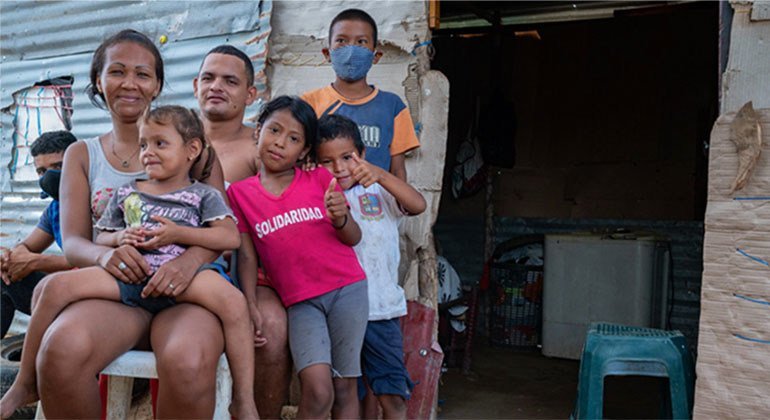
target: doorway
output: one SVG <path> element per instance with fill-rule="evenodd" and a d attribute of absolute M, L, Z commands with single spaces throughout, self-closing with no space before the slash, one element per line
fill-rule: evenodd
<path fill-rule="evenodd" d="M 719 64 L 719 2 L 577 2 L 582 14 L 570 10 L 572 2 L 440 2 L 441 27 L 433 31 L 435 54 L 432 67 L 444 73 L 450 81 L 449 133 L 442 199 L 434 231 L 442 252 L 467 287 L 477 285 L 491 248 L 516 236 L 581 231 L 593 232 L 644 231 L 664 235 L 670 243 L 672 262 L 667 327 L 683 331 L 693 352 L 697 347 L 704 215 L 706 202 L 708 142 L 710 130 L 718 114 Z M 575 397 L 577 361 L 542 356 L 540 347 L 488 347 L 490 336 L 483 314 L 479 315 L 470 377 L 460 379 L 451 368 L 444 381 L 442 417 L 567 417 Z M 512 388 L 489 390 L 504 395 L 524 395 L 544 378 L 552 381 L 537 398 L 544 399 L 543 404 L 562 407 L 558 412 L 540 410 L 472 413 L 457 405 L 471 399 L 454 397 L 453 382 L 467 390 L 475 379 L 479 385 L 502 378 Z M 486 163 L 484 181 L 457 187 L 458 154 L 465 159 L 474 138 Z M 533 365 L 538 369 L 500 370 L 510 365 Z M 506 363 L 491 363 L 483 358 L 506 358 Z M 453 184 L 463 197 L 453 196 Z M 529 407 L 545 407 L 530 401 Z"/>

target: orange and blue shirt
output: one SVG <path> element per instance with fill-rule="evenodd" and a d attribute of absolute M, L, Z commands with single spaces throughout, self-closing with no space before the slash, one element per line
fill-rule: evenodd
<path fill-rule="evenodd" d="M 366 160 L 388 171 L 390 170 L 391 157 L 419 147 L 419 141 L 416 136 L 412 119 L 408 109 L 401 99 L 396 95 L 390 92 L 382 91 L 374 87 L 372 93 L 363 98 L 350 100 L 339 94 L 332 86 L 328 86 L 305 93 L 301 98 L 312 106 L 319 118 L 325 115 L 334 114 L 348 117 L 358 125 L 362 139 L 366 147 Z"/>

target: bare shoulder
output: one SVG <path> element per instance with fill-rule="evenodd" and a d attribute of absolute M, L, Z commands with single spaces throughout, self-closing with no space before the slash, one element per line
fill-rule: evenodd
<path fill-rule="evenodd" d="M 255 129 L 252 127 L 244 126 L 244 130 L 240 130 L 243 134 L 236 140 L 238 144 L 238 150 L 243 154 L 241 171 L 237 178 L 240 180 L 254 175 L 257 173 L 259 166 L 259 158 L 258 143 L 255 136 Z"/>
<path fill-rule="evenodd" d="M 254 136 L 255 129 L 247 126 L 243 126 L 238 135 L 226 140 L 221 140 L 212 143 L 215 149 L 224 171 L 226 181 L 232 183 L 254 175 L 258 168 L 258 148 L 257 142 Z"/>
<path fill-rule="evenodd" d="M 67 148 L 65 152 L 65 156 L 69 156 L 69 159 L 80 159 L 88 157 L 88 151 L 86 143 L 83 141 L 76 141 Z"/>
<path fill-rule="evenodd" d="M 64 165 L 71 167 L 79 167 L 86 172 L 89 164 L 89 157 L 87 145 L 84 141 L 77 141 L 69 146 L 66 150 L 64 156 Z"/>

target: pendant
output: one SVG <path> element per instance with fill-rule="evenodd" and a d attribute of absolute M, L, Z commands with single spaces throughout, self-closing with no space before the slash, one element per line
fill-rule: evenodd
<path fill-rule="evenodd" d="M 123 161 L 122 162 L 122 167 L 124 168 L 128 168 L 129 166 L 129 162 L 125 160 Z"/>

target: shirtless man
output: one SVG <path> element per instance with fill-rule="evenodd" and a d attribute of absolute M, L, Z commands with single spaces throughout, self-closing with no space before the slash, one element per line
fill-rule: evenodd
<path fill-rule="evenodd" d="M 240 50 L 230 45 L 221 45 L 208 52 L 204 59 L 198 75 L 193 82 L 194 93 L 197 98 L 206 135 L 211 142 L 223 167 L 226 182 L 231 183 L 255 175 L 258 167 L 257 145 L 254 136 L 254 129 L 243 124 L 245 109 L 254 102 L 257 92 L 254 86 L 254 68 L 248 56 Z"/>
<path fill-rule="evenodd" d="M 193 81 L 194 92 L 198 102 L 206 134 L 217 154 L 223 168 L 226 182 L 231 183 L 255 175 L 258 167 L 257 143 L 254 137 L 254 129 L 243 124 L 245 108 L 255 100 L 257 91 L 253 85 L 254 69 L 249 57 L 241 51 L 229 45 L 214 47 L 205 57 L 197 78 Z M 260 416 L 264 418 L 280 418 L 281 408 L 288 399 L 291 370 L 291 360 L 288 343 L 286 312 L 278 296 L 272 288 L 259 282 L 257 289 L 257 302 L 263 323 L 255 326 L 256 365 L 255 398 Z"/>

